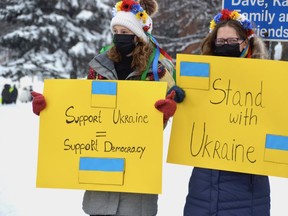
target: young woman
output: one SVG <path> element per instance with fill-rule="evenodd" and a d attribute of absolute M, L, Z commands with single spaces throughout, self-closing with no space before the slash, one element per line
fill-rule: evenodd
<path fill-rule="evenodd" d="M 270 216 L 270 191 L 269 180 L 267 176 L 263 176 L 250 174 L 199 168 L 195 167 L 192 172 L 189 184 L 189 190 L 184 209 L 184 216 L 262 216 Z M 214 17 L 210 24 L 210 32 L 203 41 L 201 49 L 203 55 L 209 55 L 233 57 L 252 58 L 267 58 L 268 54 L 264 44 L 262 40 L 253 33 L 251 22 L 244 16 L 235 11 L 230 11 L 225 9 Z"/>
<path fill-rule="evenodd" d="M 151 35 L 152 27 L 152 20 L 150 16 L 154 14 L 157 10 L 157 3 L 154 1 L 143 1 L 137 2 L 124 0 L 117 3 L 114 9 L 114 16 L 111 21 L 111 30 L 113 34 L 113 41 L 114 45 L 109 49 L 94 57 L 90 63 L 89 79 L 136 80 L 148 80 L 152 81 L 157 80 L 167 82 L 169 90 L 175 83 L 171 72 L 174 68 L 173 64 L 166 59 L 166 62 L 157 61 L 156 56 L 157 48 Z M 157 214 L 157 203 L 158 195 L 152 194 L 122 193 L 86 191 L 84 195 L 83 204 L 83 208 L 86 213 L 92 215 L 113 215 L 136 216 L 151 216 Z M 164 117 L 164 124 L 170 116 L 174 114 L 175 108 L 174 102 L 170 96 L 165 103 L 159 101 L 155 106 L 165 108 Z"/>
<path fill-rule="evenodd" d="M 113 17 L 111 21 L 111 30 L 113 34 L 113 44 L 105 49 L 99 54 L 93 58 L 89 64 L 90 68 L 88 76 L 88 79 L 113 80 L 132 80 L 155 81 L 162 81 L 167 82 L 169 91 L 166 99 L 157 101 L 154 106 L 163 113 L 163 120 L 165 125 L 169 118 L 173 115 L 176 109 L 176 105 L 175 101 L 180 102 L 184 97 L 184 93 L 181 89 L 176 87 L 173 76 L 174 66 L 168 55 L 159 47 L 156 41 L 151 34 L 153 26 L 151 16 L 157 12 L 158 6 L 155 0 L 143 0 L 139 2 L 132 0 L 124 0 L 117 3 L 113 10 Z M 86 214 L 93 216 L 107 215 L 128 216 L 153 216 L 157 214 L 157 206 L 158 194 L 152 194 L 127 193 L 117 192 L 85 191 L 83 202 L 83 209 Z M 33 92 L 33 112 L 38 115 L 46 106 L 44 95 Z"/>

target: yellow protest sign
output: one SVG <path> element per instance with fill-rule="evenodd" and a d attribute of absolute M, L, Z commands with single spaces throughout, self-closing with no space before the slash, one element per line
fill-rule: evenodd
<path fill-rule="evenodd" d="M 183 103 L 178 104 L 177 111 L 173 119 L 167 162 L 173 163 L 208 168 L 284 177 L 288 177 L 288 131 L 287 127 L 288 117 L 288 87 L 287 83 L 288 77 L 288 62 L 265 60 L 221 57 L 179 54 L 176 59 L 177 81 L 178 85 L 186 91 L 186 97 Z"/>
<path fill-rule="evenodd" d="M 154 107 L 155 101 L 165 98 L 167 87 L 166 82 L 118 81 L 76 80 L 68 80 L 45 80 L 43 93 L 47 102 L 47 107 L 41 112 L 40 119 L 39 145 L 38 152 L 37 187 L 50 188 L 60 188 L 126 192 L 161 193 L 162 183 L 162 156 L 163 134 L 163 114 Z"/>

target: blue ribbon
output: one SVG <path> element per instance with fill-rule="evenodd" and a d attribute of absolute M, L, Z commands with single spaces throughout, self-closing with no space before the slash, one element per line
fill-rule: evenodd
<path fill-rule="evenodd" d="M 158 62 L 160 54 L 160 50 L 159 45 L 155 38 L 150 34 L 147 34 L 155 45 L 156 45 L 156 51 L 155 56 L 153 61 L 152 72 L 153 70 L 154 79 L 155 81 L 159 81 L 158 70 Z"/>

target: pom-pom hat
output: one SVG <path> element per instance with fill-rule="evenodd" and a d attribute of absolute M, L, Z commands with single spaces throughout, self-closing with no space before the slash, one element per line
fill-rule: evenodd
<path fill-rule="evenodd" d="M 153 26 L 152 20 L 151 18 L 146 11 L 141 5 L 141 1 L 140 3 L 136 1 L 132 0 L 124 0 L 116 3 L 115 7 L 113 9 L 112 13 L 113 17 L 111 21 L 110 27 L 112 32 L 113 32 L 113 26 L 118 25 L 119 25 L 123 26 L 127 28 L 140 38 L 141 38 L 147 43 L 149 42 L 149 38 L 146 33 L 151 34 L 151 33 Z M 142 0 L 145 5 L 145 1 L 149 3 L 153 1 L 152 7 L 153 8 L 149 10 L 153 13 L 157 10 L 157 4 L 155 1 L 147 0 Z M 148 4 L 149 6 L 152 4 Z"/>

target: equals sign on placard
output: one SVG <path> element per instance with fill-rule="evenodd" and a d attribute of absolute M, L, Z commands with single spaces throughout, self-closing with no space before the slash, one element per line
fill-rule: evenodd
<path fill-rule="evenodd" d="M 96 137 L 106 137 L 106 131 L 98 131 L 100 132 L 96 132 Z"/>

